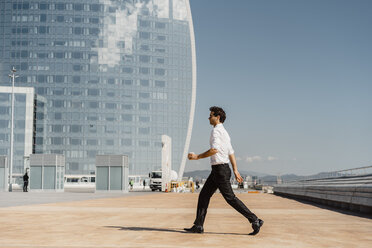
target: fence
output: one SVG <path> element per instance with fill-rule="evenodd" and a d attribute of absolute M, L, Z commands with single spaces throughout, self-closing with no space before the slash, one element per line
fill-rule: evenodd
<path fill-rule="evenodd" d="M 372 213 L 372 166 L 363 167 L 324 173 L 316 177 L 309 177 L 304 179 L 292 181 L 274 185 L 274 193 L 282 196 L 311 201 L 323 204 L 359 212 Z"/>

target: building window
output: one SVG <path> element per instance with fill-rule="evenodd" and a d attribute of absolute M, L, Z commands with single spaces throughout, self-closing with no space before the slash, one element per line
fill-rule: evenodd
<path fill-rule="evenodd" d="M 60 137 L 52 137 L 51 140 L 51 144 L 54 145 L 62 145 L 63 141 L 64 140 Z"/>
<path fill-rule="evenodd" d="M 146 20 L 140 20 L 139 22 L 139 26 L 142 27 L 150 27 L 151 26 L 151 22 Z"/>
<path fill-rule="evenodd" d="M 110 121 L 111 122 L 116 121 L 116 119 L 114 115 L 109 114 L 109 115 L 106 116 L 106 121 Z"/>
<path fill-rule="evenodd" d="M 89 102 L 89 108 L 95 109 L 99 108 L 99 103 L 95 101 L 91 102 Z"/>
<path fill-rule="evenodd" d="M 133 115 L 129 114 L 123 114 L 122 116 L 122 120 L 125 121 L 133 121 Z"/>
<path fill-rule="evenodd" d="M 126 85 L 132 85 L 133 84 L 133 80 L 123 80 L 123 84 Z"/>
<path fill-rule="evenodd" d="M 128 110 L 132 110 L 133 109 L 133 105 L 131 104 L 122 104 L 122 109 Z"/>
<path fill-rule="evenodd" d="M 87 141 L 87 145 L 97 145 L 98 143 L 99 142 L 95 139 L 87 139 L 86 143 Z"/>
<path fill-rule="evenodd" d="M 166 49 L 164 48 L 155 48 L 155 52 L 161 53 L 165 53 L 166 51 Z"/>
<path fill-rule="evenodd" d="M 140 46 L 140 50 L 145 51 L 150 51 L 150 46 L 148 45 L 144 45 L 144 44 Z"/>
<path fill-rule="evenodd" d="M 35 140 L 36 145 L 43 145 L 43 138 L 41 137 L 36 137 Z"/>
<path fill-rule="evenodd" d="M 139 94 L 139 98 L 144 98 L 145 99 L 150 98 L 150 93 L 148 93 L 140 92 Z"/>
<path fill-rule="evenodd" d="M 65 107 L 64 106 L 64 101 L 62 100 L 53 100 L 52 103 L 52 107 L 59 108 Z"/>
<path fill-rule="evenodd" d="M 148 87 L 149 85 L 149 80 L 140 80 L 140 85 L 144 87 Z"/>
<path fill-rule="evenodd" d="M 59 133 L 63 132 L 63 125 L 52 125 L 52 132 Z"/>
<path fill-rule="evenodd" d="M 149 145 L 149 141 L 139 141 L 139 146 L 144 147 L 148 147 Z"/>
<path fill-rule="evenodd" d="M 157 40 L 161 41 L 165 41 L 166 40 L 166 36 L 162 35 L 158 35 L 157 38 Z"/>
<path fill-rule="evenodd" d="M 166 24 L 161 22 L 155 22 L 155 28 L 160 29 L 165 29 L 166 28 Z"/>
<path fill-rule="evenodd" d="M 117 104 L 115 103 L 106 103 L 105 106 L 106 109 L 116 109 L 117 108 Z"/>
<path fill-rule="evenodd" d="M 138 128 L 138 133 L 141 134 L 149 134 L 150 132 L 150 128 Z"/>
<path fill-rule="evenodd" d="M 65 20 L 64 16 L 57 16 L 56 19 L 57 22 L 64 22 Z"/>
<path fill-rule="evenodd" d="M 70 138 L 70 145 L 81 145 L 82 144 L 82 140 L 77 138 Z"/>
<path fill-rule="evenodd" d="M 79 169 L 79 164 L 76 162 L 70 162 L 69 165 L 69 170 L 74 171 L 78 171 Z"/>
<path fill-rule="evenodd" d="M 75 59 L 83 59 L 83 52 L 72 52 L 72 58 Z"/>
<path fill-rule="evenodd" d="M 155 82 L 155 87 L 157 87 L 161 88 L 165 87 L 165 81 L 161 81 L 157 80 Z"/>
<path fill-rule="evenodd" d="M 140 55 L 139 57 L 139 61 L 143 63 L 149 63 L 150 61 L 150 59 L 151 57 L 147 55 Z"/>
<path fill-rule="evenodd" d="M 9 128 L 9 124 L 11 122 L 7 120 L 0 120 L 0 128 Z"/>
<path fill-rule="evenodd" d="M 81 109 L 83 107 L 83 103 L 80 101 L 72 101 L 71 106 L 73 107 L 71 108 L 77 109 Z"/>
<path fill-rule="evenodd" d="M 88 150 L 87 152 L 87 156 L 90 158 L 95 158 L 97 153 L 97 151 L 95 150 Z"/>
<path fill-rule="evenodd" d="M 83 9 L 83 4 L 79 4 L 81 3 L 77 4 L 74 4 L 73 6 L 73 10 L 78 11 L 82 11 Z"/>
<path fill-rule="evenodd" d="M 121 144 L 125 146 L 131 146 L 132 144 L 132 140 L 130 139 L 121 139 Z"/>
<path fill-rule="evenodd" d="M 166 75 L 165 74 L 165 69 L 157 68 L 155 70 L 155 75 L 162 76 Z"/>
<path fill-rule="evenodd" d="M 47 26 L 39 26 L 38 31 L 39 34 L 49 34 L 49 27 Z"/>
<path fill-rule="evenodd" d="M 23 134 L 15 134 L 15 141 L 18 142 L 24 142 L 25 140 L 25 135 Z"/>
<path fill-rule="evenodd" d="M 80 76 L 73 76 L 73 83 L 78 84 L 79 84 L 81 80 Z"/>
<path fill-rule="evenodd" d="M 90 8 L 90 11 L 96 12 L 100 12 L 101 11 L 101 7 L 100 4 L 91 4 L 89 10 Z"/>
<path fill-rule="evenodd" d="M 65 82 L 65 76 L 63 75 L 55 75 L 54 78 L 56 83 L 61 83 Z"/>
<path fill-rule="evenodd" d="M 108 92 L 105 94 L 109 97 L 115 97 L 115 92 Z"/>
<path fill-rule="evenodd" d="M 80 125 L 71 125 L 70 128 L 70 132 L 75 133 L 81 133 L 82 131 L 82 126 Z"/>
<path fill-rule="evenodd" d="M 129 67 L 124 67 L 122 70 L 122 72 L 130 74 L 134 73 L 133 72 L 133 68 Z"/>
<path fill-rule="evenodd" d="M 146 40 L 150 39 L 150 33 L 148 32 L 140 32 L 139 34 L 139 38 L 142 39 Z"/>
<path fill-rule="evenodd" d="M 146 122 L 144 123 L 149 122 L 150 122 L 150 117 L 146 116 L 140 116 L 139 119 L 140 122 Z"/>
<path fill-rule="evenodd" d="M 100 93 L 99 89 L 88 89 L 87 93 L 89 97 L 90 96 L 99 96 L 100 94 Z"/>
<path fill-rule="evenodd" d="M 87 120 L 94 121 L 96 121 L 100 119 L 96 116 L 90 115 L 88 117 L 87 115 Z"/>
<path fill-rule="evenodd" d="M 58 96 L 64 95 L 64 89 L 62 88 L 57 88 L 51 92 L 53 92 L 53 95 Z"/>
<path fill-rule="evenodd" d="M 98 24 L 99 22 L 99 18 L 89 18 L 89 23 Z"/>
<path fill-rule="evenodd" d="M 4 107 L 0 106 L 0 115 L 9 115 L 10 111 L 8 110 L 11 108 L 7 107 Z"/>
<path fill-rule="evenodd" d="M 57 112 L 55 113 L 54 114 L 54 119 L 57 120 L 61 120 L 62 118 L 62 113 Z"/>
<path fill-rule="evenodd" d="M 65 4 L 63 3 L 56 3 L 55 5 L 55 9 L 58 10 L 65 10 L 66 8 Z"/>
<path fill-rule="evenodd" d="M 150 73 L 150 69 L 146 67 L 140 67 L 139 70 L 140 74 L 142 74 L 146 75 Z"/>
<path fill-rule="evenodd" d="M 139 103 L 139 109 L 142 110 L 150 110 L 150 104 L 148 103 Z"/>
<path fill-rule="evenodd" d="M 80 90 L 73 90 L 71 93 L 71 95 L 75 96 L 79 96 L 82 95 L 82 91 Z"/>

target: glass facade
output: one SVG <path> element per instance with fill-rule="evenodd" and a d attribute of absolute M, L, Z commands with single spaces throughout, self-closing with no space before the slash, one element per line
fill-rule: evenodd
<path fill-rule="evenodd" d="M 95 156 L 101 154 L 124 154 L 129 156 L 129 174 L 143 175 L 161 166 L 161 135 L 166 134 L 172 138 L 172 168 L 182 173 L 191 134 L 194 110 L 196 81 L 194 37 L 190 9 L 188 0 L 82 0 L 78 2 L 61 0 L 39 1 L 19 1 L 1 0 L 0 5 L 0 83 L 7 85 L 9 71 L 14 65 L 20 76 L 16 82 L 17 86 L 31 86 L 35 88 L 35 93 L 45 97 L 47 112 L 39 115 L 47 124 L 36 126 L 36 131 L 34 153 L 51 153 L 64 154 L 66 158 L 66 174 L 88 174 L 94 170 Z"/>
<path fill-rule="evenodd" d="M 24 156 L 29 156 L 30 154 L 35 152 L 33 144 L 35 139 L 35 135 L 34 131 L 36 126 L 40 127 L 45 125 L 45 120 L 42 118 L 37 119 L 36 116 L 41 117 L 45 112 L 45 99 L 34 95 L 34 88 L 28 87 L 14 87 L 14 129 L 13 156 L 13 173 L 19 176 L 24 174 Z M 12 88 L 8 87 L 0 86 L 0 155 L 6 155 L 10 160 L 11 115 L 11 96 Z M 38 137 L 43 137 L 44 132 L 37 133 Z"/>

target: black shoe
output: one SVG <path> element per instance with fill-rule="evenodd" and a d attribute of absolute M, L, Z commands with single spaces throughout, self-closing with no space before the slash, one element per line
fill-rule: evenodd
<path fill-rule="evenodd" d="M 257 219 L 256 221 L 252 223 L 252 227 L 254 231 L 249 234 L 250 235 L 255 235 L 259 233 L 260 229 L 264 223 L 264 221 L 260 219 Z"/>
<path fill-rule="evenodd" d="M 194 225 L 190 228 L 184 228 L 185 231 L 192 233 L 203 233 L 204 231 L 203 227 L 202 226 L 198 226 Z"/>

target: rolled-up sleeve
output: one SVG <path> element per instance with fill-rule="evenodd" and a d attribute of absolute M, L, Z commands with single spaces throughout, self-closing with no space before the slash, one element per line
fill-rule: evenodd
<path fill-rule="evenodd" d="M 214 148 L 212 149 L 220 150 L 221 148 L 221 133 L 217 130 L 213 130 L 212 134 L 211 135 L 211 141 L 210 146 L 211 144 L 211 149 Z"/>
<path fill-rule="evenodd" d="M 229 142 L 228 151 L 228 155 L 230 155 L 234 154 L 234 152 L 233 148 L 231 144 L 231 142 Z"/>

